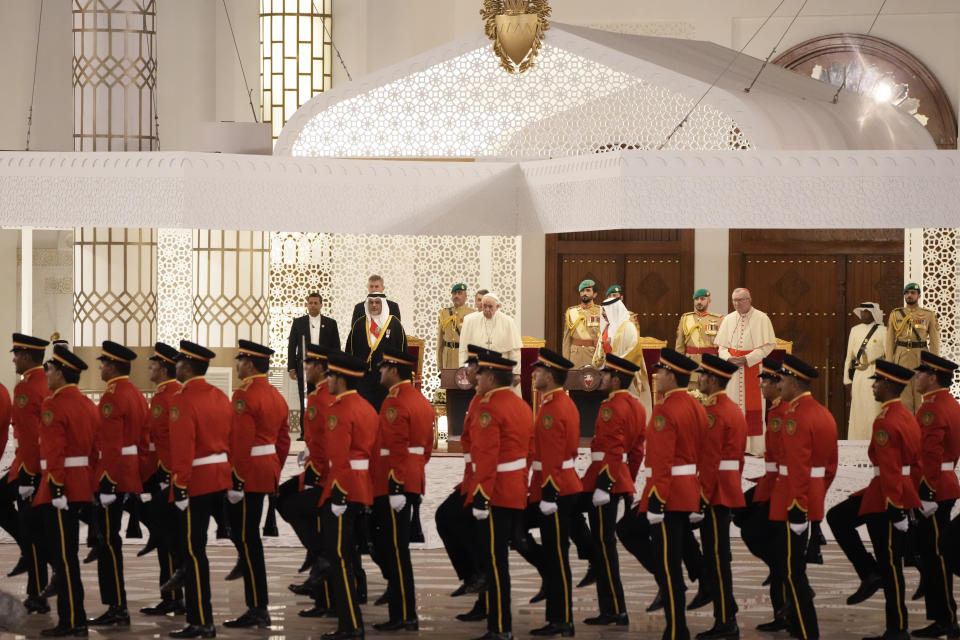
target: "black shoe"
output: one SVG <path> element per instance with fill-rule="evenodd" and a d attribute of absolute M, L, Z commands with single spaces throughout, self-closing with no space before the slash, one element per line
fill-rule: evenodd
<path fill-rule="evenodd" d="M 738 640 L 740 637 L 740 631 L 738 626 L 736 620 L 729 620 L 725 625 L 718 622 L 710 629 L 696 635 L 696 640 Z"/>
<path fill-rule="evenodd" d="M 768 573 L 761 586 L 768 586 L 771 584 L 772 580 L 772 573 Z"/>
<path fill-rule="evenodd" d="M 885 631 L 882 635 L 869 637 L 864 637 L 863 640 L 909 640 L 911 634 L 905 630 L 903 631 Z"/>
<path fill-rule="evenodd" d="M 647 612 L 651 612 L 659 610 L 665 608 L 665 596 L 662 590 L 658 590 L 658 591 L 654 599 L 646 609 Z"/>
<path fill-rule="evenodd" d="M 321 637 L 324 640 L 341 640 L 364 639 L 364 632 L 362 628 L 352 630 L 336 631 L 323 634 Z"/>
<path fill-rule="evenodd" d="M 58 587 L 59 578 L 58 573 L 54 570 L 49 581 L 38 596 L 40 598 L 48 598 L 56 595 Z"/>
<path fill-rule="evenodd" d="M 594 584 L 597 580 L 598 572 L 592 563 L 588 567 L 588 571 L 581 580 L 577 583 L 576 587 L 579 588 L 585 587 Z"/>
<path fill-rule="evenodd" d="M 242 565 L 238 558 L 237 562 L 228 574 L 223 578 L 227 581 L 233 581 L 239 579 L 243 576 Z"/>
<path fill-rule="evenodd" d="M 713 599 L 712 597 L 705 588 L 699 589 L 694 598 L 687 606 L 687 610 L 694 610 L 712 603 Z"/>
<path fill-rule="evenodd" d="M 7 577 L 12 577 L 26 573 L 28 570 L 29 565 L 25 557 L 20 556 L 15 566 L 7 575 Z"/>
<path fill-rule="evenodd" d="M 182 615 L 186 612 L 182 601 L 178 600 L 164 600 L 154 607 L 144 607 L 139 610 L 141 614 L 149 616 L 160 616 L 172 613 L 175 615 Z"/>
<path fill-rule="evenodd" d="M 149 537 L 146 545 L 141 549 L 137 552 L 136 556 L 140 557 L 144 556 L 157 549 L 157 544 L 152 536 Z"/>
<path fill-rule="evenodd" d="M 848 597 L 846 601 L 847 605 L 855 605 L 868 599 L 878 591 L 882 585 L 882 579 L 877 573 L 872 573 L 861 580 L 861 583 L 855 593 Z"/>
<path fill-rule="evenodd" d="M 479 601 L 478 601 L 470 611 L 466 613 L 456 615 L 457 619 L 463 622 L 479 621 L 486 619 L 487 615 Z"/>
<path fill-rule="evenodd" d="M 312 551 L 307 551 L 305 558 L 303 562 L 298 570 L 298 573 L 302 573 L 306 570 L 311 569 L 316 559 L 316 554 Z"/>
<path fill-rule="evenodd" d="M 78 637 L 88 637 L 88 630 L 86 626 L 71 627 L 59 626 L 47 629 L 41 631 L 41 636 L 50 637 L 65 637 L 69 636 Z"/>
<path fill-rule="evenodd" d="M 99 556 L 102 548 L 98 545 L 93 545 L 90 549 L 88 553 L 83 560 L 83 564 L 88 564 L 97 560 Z"/>
<path fill-rule="evenodd" d="M 271 620 L 269 614 L 265 608 L 250 608 L 244 614 L 233 620 L 229 620 L 223 623 L 223 627 L 234 628 L 248 628 L 255 627 L 263 629 L 268 628 L 271 624 Z"/>
<path fill-rule="evenodd" d="M 130 626 L 130 618 L 127 608 L 111 604 L 105 612 L 96 618 L 90 619 L 87 622 L 88 626 Z"/>
<path fill-rule="evenodd" d="M 621 613 L 619 614 L 601 614 L 597 616 L 585 619 L 583 623 L 594 626 L 614 624 L 618 626 L 625 626 L 629 625 L 628 613 Z"/>
<path fill-rule="evenodd" d="M 309 580 L 301 584 L 296 584 L 292 583 L 288 585 L 288 590 L 296 595 L 312 597 L 317 592 Z"/>
<path fill-rule="evenodd" d="M 174 592 L 183 587 L 186 576 L 186 570 L 181 567 L 178 567 L 171 576 L 160 588 L 161 592 Z"/>
<path fill-rule="evenodd" d="M 925 594 L 925 586 L 922 580 L 921 580 L 916 590 L 912 596 L 910 600 L 915 601 L 924 598 Z"/>
<path fill-rule="evenodd" d="M 763 632 L 776 632 L 788 629 L 789 625 L 785 619 L 777 617 L 772 621 L 760 624 L 756 626 L 756 630 Z"/>
<path fill-rule="evenodd" d="M 317 605 L 309 609 L 302 610 L 298 612 L 298 617 L 315 618 L 327 617 L 331 615 L 336 616 L 334 611 L 318 605 Z"/>
<path fill-rule="evenodd" d="M 411 620 L 400 620 L 377 623 L 373 624 L 374 629 L 378 631 L 389 631 L 400 630 L 415 631 L 419 630 L 418 619 L 415 618 Z"/>
<path fill-rule="evenodd" d="M 497 633 L 488 631 L 487 633 L 482 636 L 473 640 L 513 640 L 514 636 L 513 636 L 512 632 L 507 632 Z"/>
<path fill-rule="evenodd" d="M 389 600 L 389 587 L 382 595 L 375 600 L 374 606 L 380 606 L 388 604 Z"/>
<path fill-rule="evenodd" d="M 547 598 L 542 582 L 539 591 L 530 599 L 529 603 L 534 604 L 544 600 Z"/>
<path fill-rule="evenodd" d="M 482 575 L 475 575 L 466 582 L 466 593 L 473 594 L 480 593 L 486 590 L 486 578 Z"/>
<path fill-rule="evenodd" d="M 168 633 L 168 637 L 179 638 L 195 638 L 199 637 L 206 638 L 211 638 L 216 637 L 216 630 L 213 624 L 201 625 L 189 624 L 181 630 Z"/>
<path fill-rule="evenodd" d="M 574 626 L 572 623 L 558 623 L 550 622 L 542 627 L 530 630 L 530 635 L 539 636 L 549 636 L 560 635 L 564 637 L 572 637 L 575 635 Z"/>
<path fill-rule="evenodd" d="M 467 594 L 467 586 L 465 582 L 459 586 L 455 591 L 450 594 L 450 597 L 458 597 Z"/>
<path fill-rule="evenodd" d="M 31 613 L 35 613 L 42 614 L 49 613 L 50 607 L 46 599 L 38 596 L 32 596 L 23 601 L 23 605 L 28 614 Z"/>
<path fill-rule="evenodd" d="M 927 638 L 935 638 L 943 636 L 953 637 L 960 636 L 960 629 L 956 624 L 952 625 L 940 622 L 934 622 L 926 627 L 911 631 L 910 635 L 914 637 Z"/>

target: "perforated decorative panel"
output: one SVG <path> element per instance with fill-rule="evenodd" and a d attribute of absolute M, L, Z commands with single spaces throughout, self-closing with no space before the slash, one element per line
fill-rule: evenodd
<path fill-rule="evenodd" d="M 157 308 L 157 340 L 175 346 L 183 339 L 190 339 L 193 335 L 193 272 L 192 249 L 193 233 L 188 229 L 157 229 L 157 266 L 158 278 L 157 291 L 158 295 Z"/>
<path fill-rule="evenodd" d="M 922 296 L 920 302 L 921 306 L 933 309 L 938 316 L 941 342 L 941 355 L 956 362 L 960 356 L 960 277 L 960 260 L 957 255 L 960 248 L 960 228 L 924 228 L 923 233 L 923 245 L 922 256 L 923 264 Z M 960 376 L 955 376 L 952 392 L 955 396 L 960 395 Z"/>

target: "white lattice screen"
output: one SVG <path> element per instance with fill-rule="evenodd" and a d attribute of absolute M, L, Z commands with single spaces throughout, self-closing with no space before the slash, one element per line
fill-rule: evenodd
<path fill-rule="evenodd" d="M 960 276 L 960 260 L 957 255 L 960 250 L 960 229 L 956 228 L 923 228 L 922 269 L 923 278 L 921 284 L 922 295 L 920 305 L 935 310 L 939 320 L 941 343 L 941 355 L 955 362 L 960 358 Z M 952 390 L 955 396 L 960 395 L 960 376 L 956 376 Z"/>

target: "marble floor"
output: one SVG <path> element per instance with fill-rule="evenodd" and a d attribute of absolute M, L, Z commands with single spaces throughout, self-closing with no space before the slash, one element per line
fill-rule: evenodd
<path fill-rule="evenodd" d="M 292 595 L 285 586 L 300 579 L 295 572 L 303 557 L 300 550 L 292 548 L 268 548 L 266 552 L 273 624 L 270 630 L 239 631 L 224 629 L 221 622 L 243 612 L 243 591 L 241 582 L 224 582 L 224 576 L 234 564 L 235 552 L 228 546 L 210 547 L 214 613 L 218 627 L 218 637 L 280 640 L 286 638 L 316 638 L 335 627 L 334 619 L 301 619 L 296 612 L 311 605 L 308 599 Z M 810 567 L 811 582 L 817 593 L 816 601 L 822 637 L 843 640 L 872 635 L 882 630 L 883 602 L 881 593 L 855 607 L 845 606 L 844 598 L 856 588 L 857 577 L 833 543 L 824 548 L 825 565 Z M 394 637 L 473 638 L 484 634 L 484 623 L 460 623 L 453 618 L 456 613 L 468 610 L 472 603 L 470 596 L 451 598 L 447 595 L 459 585 L 443 550 L 414 550 L 413 557 L 416 572 L 420 633 L 393 632 Z M 631 627 L 596 628 L 580 624 L 581 619 L 595 614 L 596 593 L 594 587 L 575 590 L 574 605 L 578 639 L 660 638 L 664 613 L 648 614 L 643 611 L 655 594 L 654 580 L 622 552 L 623 577 Z M 91 632 L 91 636 L 140 639 L 160 638 L 183 625 L 183 618 L 148 618 L 135 612 L 141 607 L 157 603 L 156 556 L 133 557 L 140 544 L 130 544 L 125 555 L 128 598 L 133 616 L 130 628 Z M 760 586 L 767 571 L 746 551 L 739 540 L 734 540 L 734 580 L 743 639 L 787 637 L 785 633 L 764 634 L 754 630 L 755 625 L 771 618 L 766 588 Z M 544 604 L 528 605 L 540 583 L 532 568 L 512 553 L 514 631 L 517 637 L 529 637 L 528 630 L 542 624 Z M 88 615 L 98 615 L 103 609 L 97 594 L 95 564 L 82 565 Z M 18 634 L 0 634 L 4 638 L 38 637 L 40 630 L 56 623 L 52 615 L 30 615 Z M 369 637 L 387 637 L 391 634 L 373 632 L 371 624 L 386 619 L 386 608 L 367 605 L 362 609 Z M 708 607 L 687 614 L 692 634 L 710 627 L 713 621 Z M 17 547 L 12 544 L 0 544 L 0 567 L 5 573 L 17 559 Z M 367 557 L 365 561 L 370 583 L 371 601 L 383 591 L 383 581 Z M 909 603 L 910 620 L 914 627 L 924 626 L 922 601 Z M 23 595 L 25 580 L 20 577 L 3 581 L 4 589 Z M 907 594 L 913 593 L 918 578 L 915 570 L 907 569 Z M 573 559 L 573 577 L 577 581 L 585 572 L 585 563 Z"/>

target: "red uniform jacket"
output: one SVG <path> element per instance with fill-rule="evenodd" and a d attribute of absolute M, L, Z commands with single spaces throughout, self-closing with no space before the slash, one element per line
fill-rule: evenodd
<path fill-rule="evenodd" d="M 758 480 L 753 496 L 753 502 L 757 503 L 769 501 L 778 476 L 779 465 L 782 455 L 782 431 L 785 413 L 788 406 L 777 398 L 772 403 L 766 414 L 767 428 L 765 434 L 765 474 Z"/>
<path fill-rule="evenodd" d="M 0 383 L 0 456 L 5 451 L 7 442 L 9 435 L 9 426 L 11 422 L 12 414 L 12 407 L 9 392 L 5 386 Z"/>
<path fill-rule="evenodd" d="M 243 490 L 254 493 L 271 493 L 277 490 L 280 471 L 289 451 L 290 445 L 287 403 L 278 391 L 268 382 L 265 373 L 245 378 L 233 395 L 233 405 L 234 413 L 230 430 L 230 455 L 233 472 L 243 484 Z"/>
<path fill-rule="evenodd" d="M 423 495 L 425 487 L 425 465 L 432 453 L 434 412 L 430 403 L 413 385 L 410 380 L 406 380 L 392 386 L 381 407 L 379 418 L 379 426 L 372 464 L 373 470 L 374 496 L 390 495 L 390 478 L 403 485 L 403 492 Z"/>
<path fill-rule="evenodd" d="M 960 455 L 960 405 L 947 389 L 940 389 L 923 395 L 923 403 L 917 413 L 918 421 L 921 425 L 922 441 L 919 464 L 921 477 L 919 483 L 926 499 L 933 497 L 938 501 L 950 500 L 960 498 L 960 483 L 954 470 Z"/>
<path fill-rule="evenodd" d="M 325 435 L 329 408 L 334 399 L 328 388 L 328 383 L 325 379 L 317 385 L 313 392 L 308 395 L 304 425 L 304 439 L 308 452 L 304 465 L 304 472 L 299 475 L 299 489 L 323 486 L 329 466 L 327 462 L 325 447 Z M 306 478 L 308 471 L 313 481 L 309 487 L 305 486 Z"/>
<path fill-rule="evenodd" d="M 700 510 L 700 485 L 696 472 L 699 442 L 707 428 L 708 419 L 703 405 L 689 394 L 684 388 L 667 391 L 662 402 L 654 408 L 646 433 L 646 467 L 648 472 L 639 507 L 639 511 L 646 511 L 650 496 L 656 494 L 660 501 L 664 502 L 668 511 L 692 512 Z"/>
<path fill-rule="evenodd" d="M 746 442 L 747 427 L 743 412 L 724 392 L 720 391 L 708 397 L 704 403 L 708 421 L 706 430 L 698 456 L 698 468 L 702 494 L 709 504 L 733 507 L 741 507 L 745 506 L 741 480 Z"/>
<path fill-rule="evenodd" d="M 555 389 L 543 395 L 534 422 L 534 443 L 531 466 L 533 470 L 529 488 L 529 502 L 540 502 L 542 495 L 542 489 L 549 484 L 559 497 L 582 492 L 582 486 L 574 467 L 578 452 L 580 425 L 579 413 L 573 401 L 563 389 Z"/>
<path fill-rule="evenodd" d="M 230 401 L 223 392 L 208 383 L 201 375 L 187 380 L 173 396 L 170 409 L 170 432 L 172 483 L 175 499 L 182 495 L 197 496 L 226 490 L 232 486 L 231 467 L 229 460 L 230 429 L 233 413 Z"/>
<path fill-rule="evenodd" d="M 486 393 L 476 402 L 476 425 L 471 427 L 471 451 L 473 470 L 471 495 L 475 498 L 479 493 L 493 506 L 516 509 L 524 509 L 527 503 L 527 484 L 529 462 L 526 458 L 529 452 L 532 435 L 533 416 L 530 407 L 508 387 L 498 387 Z"/>
<path fill-rule="evenodd" d="M 335 486 L 345 494 L 349 502 L 371 505 L 373 501 L 373 490 L 369 464 L 377 434 L 378 415 L 372 406 L 358 394 L 356 389 L 337 395 L 331 405 L 327 416 L 326 455 L 329 469 L 320 504 L 328 500 Z"/>
<path fill-rule="evenodd" d="M 95 439 L 100 456 L 95 479 L 97 484 L 104 481 L 113 486 L 116 492 L 142 492 L 139 454 L 148 415 L 147 403 L 140 391 L 131 383 L 128 376 L 120 376 L 109 381 L 99 403 L 101 417 Z"/>
<path fill-rule="evenodd" d="M 471 451 L 471 436 L 472 428 L 476 421 L 477 413 L 476 409 L 480 396 L 474 395 L 471 400 L 464 418 L 463 431 L 461 437 L 461 447 L 463 452 L 464 466 L 464 473 L 459 487 L 460 493 L 466 497 L 465 504 L 470 504 L 472 501 L 472 495 L 470 492 L 472 488 L 473 466 Z"/>
<path fill-rule="evenodd" d="M 837 437 L 835 421 L 829 411 L 815 400 L 810 393 L 806 392 L 789 402 L 783 417 L 781 458 L 778 478 L 771 497 L 770 519 L 776 521 L 786 521 L 788 511 L 796 505 L 807 514 L 807 519 L 811 521 L 821 521 L 824 514 L 824 497 L 836 473 L 837 463 Z"/>
<path fill-rule="evenodd" d="M 151 398 L 148 425 L 150 444 L 156 456 L 156 465 L 150 474 L 159 469 L 168 475 L 171 470 L 170 430 L 169 413 L 172 400 L 181 387 L 180 383 L 175 380 L 169 380 L 159 384 L 155 393 Z"/>
<path fill-rule="evenodd" d="M 629 455 L 637 438 L 642 436 L 646 416 L 643 408 L 627 389 L 612 392 L 601 404 L 595 424 L 594 435 L 591 441 L 591 463 L 585 473 L 582 481 L 583 491 L 590 492 L 597 488 L 597 477 L 602 474 L 608 474 L 614 483 L 610 493 L 633 495 L 635 488 L 633 481 L 634 477 L 628 464 Z M 633 467 L 639 467 L 639 460 Z"/>
<path fill-rule="evenodd" d="M 50 481 L 63 488 L 63 494 L 70 503 L 90 502 L 92 497 L 90 488 L 94 457 L 97 452 L 94 442 L 94 435 L 100 418 L 97 408 L 92 401 L 81 393 L 75 384 L 69 384 L 58 389 L 43 402 L 42 409 L 42 424 L 39 445 L 42 455 L 43 476 L 34 500 L 35 505 L 49 503 L 51 499 Z"/>
<path fill-rule="evenodd" d="M 898 398 L 883 403 L 880 412 L 873 424 L 872 438 L 868 450 L 869 457 L 874 466 L 874 476 L 863 495 L 859 514 L 884 513 L 890 505 L 904 509 L 920 507 L 920 501 L 910 474 L 910 468 L 918 458 L 920 445 L 919 428 L 914 417 Z"/>
<path fill-rule="evenodd" d="M 40 451 L 39 447 L 41 407 L 43 401 L 50 393 L 43 367 L 39 366 L 26 371 L 14 389 L 13 417 L 14 436 L 17 442 L 15 454 L 8 478 L 11 482 L 16 479 L 22 466 L 28 474 L 35 475 L 40 473 Z"/>

